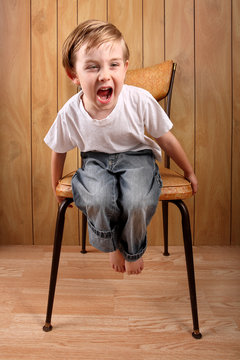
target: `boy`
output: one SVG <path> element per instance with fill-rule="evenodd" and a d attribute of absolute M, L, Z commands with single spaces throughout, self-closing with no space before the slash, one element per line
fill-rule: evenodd
<path fill-rule="evenodd" d="M 81 150 L 82 168 L 77 171 L 72 180 L 74 203 L 87 215 L 90 243 L 101 251 L 110 252 L 110 263 L 115 271 L 138 275 L 144 268 L 142 256 L 146 249 L 146 229 L 156 209 L 161 188 L 161 180 L 155 158 L 161 160 L 161 147 L 183 169 L 185 177 L 191 182 L 194 195 L 197 190 L 197 180 L 192 168 L 181 146 L 170 131 L 172 123 L 159 105 L 149 93 L 142 89 L 131 86 L 123 85 L 129 61 L 129 51 L 121 33 L 114 25 L 100 21 L 90 20 L 79 25 L 68 37 L 63 46 L 63 65 L 72 82 L 81 87 L 81 91 L 70 99 L 62 108 L 44 140 L 52 150 L 52 185 L 54 193 L 61 176 L 67 151 L 77 147 Z M 145 129 L 155 138 L 156 142 L 147 137 L 144 133 Z M 64 201 L 61 197 L 58 202 Z"/>

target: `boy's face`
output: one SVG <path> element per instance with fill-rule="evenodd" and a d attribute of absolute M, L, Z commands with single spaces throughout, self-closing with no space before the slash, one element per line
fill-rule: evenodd
<path fill-rule="evenodd" d="M 98 47 L 93 48 L 86 52 L 87 44 L 83 45 L 76 53 L 75 69 L 75 73 L 72 79 L 74 83 L 81 86 L 83 93 L 83 102 L 86 110 L 93 119 L 102 119 L 108 116 L 115 107 L 125 79 L 125 75 L 128 67 L 128 61 L 124 61 L 123 52 L 123 45 L 121 41 L 113 42 L 104 43 Z"/>

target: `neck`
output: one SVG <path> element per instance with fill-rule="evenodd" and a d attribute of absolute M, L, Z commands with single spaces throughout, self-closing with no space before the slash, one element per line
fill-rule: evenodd
<path fill-rule="evenodd" d="M 108 115 L 110 115 L 114 108 L 115 108 L 116 104 L 112 107 L 108 109 L 109 108 L 104 109 L 100 109 L 96 107 L 89 105 L 84 96 L 84 94 L 83 93 L 82 100 L 84 108 L 88 114 L 89 114 L 91 118 L 97 120 L 101 120 L 105 119 Z"/>

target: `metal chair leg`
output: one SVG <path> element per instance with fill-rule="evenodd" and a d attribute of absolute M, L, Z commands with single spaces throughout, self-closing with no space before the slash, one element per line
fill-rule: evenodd
<path fill-rule="evenodd" d="M 85 254 L 86 252 L 87 254 L 86 247 L 86 238 L 87 222 L 87 218 L 83 212 L 82 215 L 82 248 L 81 253 Z"/>
<path fill-rule="evenodd" d="M 168 256 L 170 255 L 168 251 L 168 201 L 164 201 L 163 199 L 162 204 L 162 210 L 163 222 L 163 226 L 164 244 L 164 250 L 163 254 L 164 256 Z"/>
<path fill-rule="evenodd" d="M 200 339 L 202 336 L 199 330 L 198 315 L 197 305 L 196 290 L 195 282 L 194 267 L 193 256 L 191 231 L 189 214 L 188 210 L 185 204 L 182 200 L 171 200 L 170 202 L 174 203 L 178 207 L 181 212 L 182 218 L 182 224 L 184 243 L 186 263 L 187 269 L 189 289 L 191 304 L 193 324 L 193 331 L 192 336 L 197 339 Z"/>
<path fill-rule="evenodd" d="M 51 270 L 49 290 L 48 301 L 47 311 L 45 324 L 43 328 L 44 332 L 48 332 L 52 330 L 51 319 L 56 285 L 58 269 L 60 256 L 61 248 L 63 233 L 65 217 L 65 213 L 67 208 L 69 204 L 73 202 L 72 198 L 66 198 L 59 207 L 57 216 L 55 232 L 54 245 L 52 259 L 52 266 Z"/>

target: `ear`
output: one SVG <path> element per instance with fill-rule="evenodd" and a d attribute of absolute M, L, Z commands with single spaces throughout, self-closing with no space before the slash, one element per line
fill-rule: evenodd
<path fill-rule="evenodd" d="M 130 61 L 126 60 L 124 66 L 124 72 L 125 70 L 124 78 L 124 82 L 126 78 L 126 74 L 128 69 L 129 62 Z"/>
<path fill-rule="evenodd" d="M 78 78 L 75 73 L 71 71 L 68 69 L 66 69 L 67 76 L 70 78 L 75 85 L 80 86 L 80 82 Z"/>

